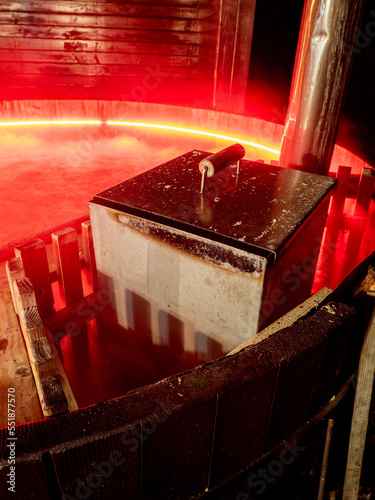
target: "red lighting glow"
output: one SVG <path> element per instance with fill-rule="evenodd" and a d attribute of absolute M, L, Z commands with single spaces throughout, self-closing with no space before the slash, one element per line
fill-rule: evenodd
<path fill-rule="evenodd" d="M 0 127 L 34 126 L 53 125 L 102 125 L 131 127 L 152 129 L 186 133 L 219 139 L 244 144 L 279 156 L 280 152 L 279 150 L 254 142 L 245 140 L 241 138 L 229 136 L 212 132 L 188 128 L 176 126 L 172 126 L 163 124 L 133 122 L 123 121 L 111 121 L 103 122 L 99 120 L 34 120 L 30 121 L 16 121 L 0 122 Z"/>
<path fill-rule="evenodd" d="M 38 120 L 36 121 L 20 121 L 0 122 L 0 127 L 9 127 L 28 126 L 32 126 L 55 125 L 100 125 L 103 123 L 99 120 Z"/>
<path fill-rule="evenodd" d="M 120 121 L 108 121 L 107 124 L 110 125 L 132 127 L 149 128 L 153 129 L 173 131 L 177 132 L 181 132 L 215 138 L 240 143 L 244 145 L 248 145 L 255 148 L 270 152 L 276 155 L 280 155 L 280 151 L 269 147 L 264 145 L 234 137 L 216 133 L 193 129 L 181 127 L 159 124 L 143 123 Z"/>

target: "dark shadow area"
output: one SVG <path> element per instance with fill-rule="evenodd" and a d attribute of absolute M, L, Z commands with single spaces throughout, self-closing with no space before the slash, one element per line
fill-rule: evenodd
<path fill-rule="evenodd" d="M 184 327 L 191 331 L 191 325 L 167 311 L 159 310 L 157 314 L 157 331 L 152 332 L 151 306 L 149 300 L 129 290 L 125 290 L 125 306 L 130 327 L 125 328 L 118 324 L 116 312 L 111 304 L 104 304 L 98 318 L 79 328 L 73 329 L 61 339 L 61 358 L 79 408 L 121 396 L 132 390 L 154 383 L 164 378 L 187 370 L 224 355 L 221 344 L 202 332 L 195 332 L 195 338 L 189 341 L 195 346 L 195 351 L 189 351 L 184 348 Z M 113 297 L 113 285 L 110 279 L 106 278 L 107 288 Z"/>
<path fill-rule="evenodd" d="M 268 0 L 261 2 L 257 2 L 247 95 L 246 114 L 284 125 L 289 100 L 289 96 L 304 0 L 294 0 L 287 3 L 274 0 Z M 338 129 L 337 142 L 370 161 L 375 162 L 375 125 L 374 121 L 375 111 L 375 70 L 375 5 L 373 1 L 367 0 L 361 27 L 358 33 L 354 51 L 353 67 Z"/>

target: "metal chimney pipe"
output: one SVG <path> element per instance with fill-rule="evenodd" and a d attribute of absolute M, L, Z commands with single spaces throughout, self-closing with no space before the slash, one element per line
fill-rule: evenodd
<path fill-rule="evenodd" d="M 351 70 L 353 49 L 359 25 L 360 25 L 366 0 L 306 0 L 303 13 L 292 82 L 289 105 L 281 148 L 280 166 L 327 175 L 332 157 L 340 114 Z"/>

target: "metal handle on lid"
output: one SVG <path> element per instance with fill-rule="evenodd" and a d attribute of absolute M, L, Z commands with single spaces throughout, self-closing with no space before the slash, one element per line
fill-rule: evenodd
<path fill-rule="evenodd" d="M 204 192 L 205 182 L 206 177 L 211 177 L 215 174 L 237 162 L 237 174 L 240 170 L 240 163 L 241 159 L 245 156 L 245 151 L 244 147 L 240 144 L 234 144 L 202 160 L 199 164 L 199 170 L 202 175 L 200 194 Z"/>

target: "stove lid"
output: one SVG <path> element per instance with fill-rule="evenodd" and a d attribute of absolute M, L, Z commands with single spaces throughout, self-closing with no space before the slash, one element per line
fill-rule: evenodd
<path fill-rule="evenodd" d="M 211 177 L 206 179 L 205 192 L 200 194 L 201 175 L 198 166 L 200 161 L 212 153 L 192 151 L 123 182 L 94 196 L 93 202 L 127 213 L 203 236 L 209 239 L 247 250 L 274 260 L 336 184 L 337 180 L 327 177 L 242 159 L 240 173 L 236 174 L 236 166 L 229 167 Z"/>

